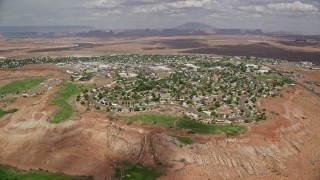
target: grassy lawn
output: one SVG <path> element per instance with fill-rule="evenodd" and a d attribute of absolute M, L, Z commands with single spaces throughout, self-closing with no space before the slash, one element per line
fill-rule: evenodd
<path fill-rule="evenodd" d="M 10 83 L 6 85 L 1 87 L 0 90 L 0 94 L 20 93 L 33 88 L 42 83 L 46 79 L 42 78 L 37 78 L 33 79 L 27 79 L 15 81 Z"/>
<path fill-rule="evenodd" d="M 17 109 L 14 109 L 6 111 L 0 109 L 0 118 L 1 118 L 7 114 L 13 113 L 17 111 Z"/>
<path fill-rule="evenodd" d="M 115 179 L 120 180 L 120 179 L 127 180 L 153 180 L 159 177 L 160 175 L 159 173 L 154 170 L 155 169 L 145 167 L 139 164 L 137 165 L 133 165 L 132 163 L 128 162 L 122 162 L 122 168 L 120 168 L 116 169 L 115 175 Z"/>
<path fill-rule="evenodd" d="M 245 127 L 238 125 L 222 125 L 210 124 L 206 124 L 185 118 L 177 116 L 173 116 L 157 114 L 153 113 L 143 113 L 130 117 L 119 117 L 128 121 L 128 124 L 138 121 L 144 124 L 159 124 L 164 125 L 168 127 L 173 127 L 175 121 L 177 127 L 188 130 L 193 133 L 208 134 L 215 134 L 221 132 L 222 132 L 228 135 L 235 135 L 241 131 Z"/>
<path fill-rule="evenodd" d="M 181 117 L 166 115 L 151 113 L 143 113 L 130 117 L 127 118 L 128 123 L 130 124 L 136 121 L 138 121 L 144 124 L 161 124 L 167 126 L 173 126 L 174 122 L 174 121 L 178 121 L 180 118 Z"/>
<path fill-rule="evenodd" d="M 185 144 L 193 144 L 194 143 L 193 140 L 187 137 L 175 135 L 176 134 L 171 134 L 169 135 L 175 138 L 179 141 Z"/>
<path fill-rule="evenodd" d="M 264 75 L 260 75 L 255 78 L 260 81 L 265 81 L 270 79 L 275 81 L 279 80 L 280 81 L 284 81 L 286 78 L 278 76 L 272 76 Z"/>
<path fill-rule="evenodd" d="M 4 98 L 6 99 L 1 99 L 0 102 L 3 103 L 12 103 L 16 102 L 17 98 Z"/>
<path fill-rule="evenodd" d="M 84 180 L 89 178 L 85 177 L 74 177 L 61 174 L 57 174 L 45 172 L 46 171 L 37 170 L 25 171 L 19 170 L 15 168 L 7 166 L 0 165 L 0 179 L 3 180 L 7 180 L 5 179 L 12 180 L 57 180 Z"/>
<path fill-rule="evenodd" d="M 58 123 L 68 119 L 69 118 L 75 113 L 75 110 L 72 105 L 69 104 L 68 99 L 69 101 L 71 97 L 78 94 L 82 92 L 82 90 L 80 87 L 69 82 L 62 82 L 61 85 L 64 88 L 58 92 L 54 100 L 53 104 L 60 107 L 60 109 L 53 114 L 50 120 L 54 123 Z"/>
<path fill-rule="evenodd" d="M 185 118 L 181 118 L 177 123 L 176 125 L 181 128 L 185 129 L 189 129 L 191 132 L 203 134 L 213 134 L 217 133 L 222 132 L 228 135 L 235 135 L 243 129 L 243 127 L 238 125 L 225 125 L 207 124 L 203 124 L 203 123 L 192 120 L 187 119 Z"/>

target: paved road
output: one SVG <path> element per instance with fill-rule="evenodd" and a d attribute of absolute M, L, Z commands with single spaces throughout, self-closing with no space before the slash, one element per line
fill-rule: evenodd
<path fill-rule="evenodd" d="M 245 102 L 249 97 L 248 93 L 247 95 L 241 97 L 240 102 L 239 100 L 240 109 L 244 111 L 245 112 L 245 116 L 248 117 L 252 114 L 250 113 L 249 109 L 245 106 Z"/>
<path fill-rule="evenodd" d="M 286 74 L 282 74 L 281 72 L 274 68 L 264 64 L 263 65 L 268 67 L 274 71 L 281 76 L 282 76 L 289 79 L 294 82 L 294 83 L 299 85 L 301 86 L 311 93 L 320 98 L 320 93 L 318 93 L 314 91 L 308 87 L 303 84 L 299 82 L 298 82 L 290 77 L 285 75 Z"/>
<path fill-rule="evenodd" d="M 291 78 L 290 77 L 283 74 L 279 72 L 277 72 L 279 75 L 287 78 L 294 82 L 296 84 L 298 84 L 306 89 L 306 90 L 320 98 L 320 93 L 315 92 L 315 91 L 301 83 Z"/>
<path fill-rule="evenodd" d="M 251 115 L 250 111 L 249 110 L 245 105 L 245 101 L 249 98 L 249 94 L 245 94 L 247 95 L 242 96 L 239 103 L 241 109 L 245 112 L 245 116 L 243 117 L 250 117 Z M 261 87 L 260 83 L 250 74 L 248 73 L 246 73 L 246 76 L 253 81 L 256 87 L 255 91 L 253 92 L 255 93 L 259 92 L 258 91 Z"/>

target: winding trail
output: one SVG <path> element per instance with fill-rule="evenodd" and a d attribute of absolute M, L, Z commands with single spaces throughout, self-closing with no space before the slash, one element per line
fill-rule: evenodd
<path fill-rule="evenodd" d="M 245 105 L 245 101 L 249 98 L 249 95 L 247 94 L 243 96 L 242 96 L 239 102 L 239 104 L 240 108 L 244 111 L 246 115 L 245 116 L 241 116 L 240 118 L 249 117 L 251 116 L 251 114 L 249 110 Z M 246 76 L 250 79 L 255 83 L 256 88 L 254 92 L 255 93 L 259 92 L 258 91 L 261 87 L 260 83 L 250 74 L 248 73 L 246 73 Z"/>
<path fill-rule="evenodd" d="M 144 143 L 139 155 L 139 156 L 135 164 L 138 164 L 140 161 L 142 157 L 142 156 L 144 153 L 147 142 L 147 134 L 145 134 L 144 139 Z"/>

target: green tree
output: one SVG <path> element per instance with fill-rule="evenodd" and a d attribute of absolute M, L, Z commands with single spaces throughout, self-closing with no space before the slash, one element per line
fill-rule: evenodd
<path fill-rule="evenodd" d="M 214 106 L 217 108 L 220 107 L 220 103 L 219 102 L 215 102 Z"/>

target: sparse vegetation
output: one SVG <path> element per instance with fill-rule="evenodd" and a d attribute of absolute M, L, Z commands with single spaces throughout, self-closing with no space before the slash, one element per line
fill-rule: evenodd
<path fill-rule="evenodd" d="M 195 121 L 184 118 L 182 118 L 177 122 L 177 126 L 184 129 L 188 129 L 192 131 L 193 132 L 203 134 L 214 134 L 220 132 L 226 133 L 228 135 L 235 135 L 239 133 L 243 128 L 243 126 L 237 125 L 224 125 L 208 124 L 204 124 L 200 122 Z"/>
<path fill-rule="evenodd" d="M 0 88 L 0 94 L 7 94 L 16 93 L 18 94 L 25 91 L 33 88 L 42 83 L 45 79 L 43 78 L 36 78 L 34 79 L 30 79 L 18 80 L 10 83 Z"/>
<path fill-rule="evenodd" d="M 133 122 L 138 121 L 144 124 L 161 124 L 170 127 L 174 126 L 174 122 L 176 122 L 176 126 L 180 128 L 189 130 L 189 131 L 194 133 L 209 134 L 213 134 L 221 132 L 225 133 L 228 135 L 235 135 L 240 132 L 243 128 L 243 126 L 237 125 L 226 125 L 206 124 L 188 119 L 184 117 L 166 115 L 156 114 L 147 113 L 144 113 L 130 117 L 122 117 L 120 118 L 125 119 L 129 122 L 127 123 L 130 124 Z"/>
<path fill-rule="evenodd" d="M 261 120 L 266 120 L 267 118 L 266 114 L 264 113 L 261 114 L 256 116 L 255 119 L 256 122 L 263 121 Z"/>
<path fill-rule="evenodd" d="M 3 103 L 12 103 L 16 102 L 17 98 L 4 98 L 6 99 L 1 99 L 0 102 Z"/>
<path fill-rule="evenodd" d="M 160 175 L 160 173 L 156 172 L 154 169 L 145 167 L 140 164 L 135 165 L 129 162 L 125 161 L 121 163 L 121 168 L 116 169 L 115 175 L 114 178 L 118 180 L 122 179 L 125 180 L 153 180 L 159 177 Z"/>
<path fill-rule="evenodd" d="M 7 114 L 10 114 L 15 112 L 19 110 L 17 109 L 13 109 L 5 111 L 0 109 L 0 118 L 1 118 Z"/>
<path fill-rule="evenodd" d="M 184 144 L 193 144 L 194 143 L 193 140 L 187 137 L 175 135 L 176 134 L 173 134 L 169 135 L 175 138 L 179 141 L 183 143 Z"/>
<path fill-rule="evenodd" d="M 19 170 L 13 167 L 0 165 L 0 179 L 3 180 L 49 180 L 82 180 L 94 179 L 90 177 L 75 177 L 62 174 L 52 173 L 47 172 L 42 170 L 35 170 L 25 171 Z"/>

